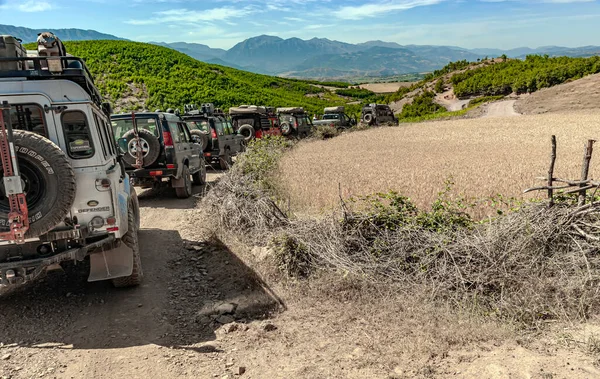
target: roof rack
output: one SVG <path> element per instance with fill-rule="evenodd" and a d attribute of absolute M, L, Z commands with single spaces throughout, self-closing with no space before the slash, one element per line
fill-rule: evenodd
<path fill-rule="evenodd" d="M 99 92 L 94 83 L 93 78 L 84 61 L 80 58 L 70 56 L 68 57 L 28 57 L 0 58 L 0 63 L 9 62 L 22 62 L 25 69 L 17 70 L 0 70 L 0 78 L 25 78 L 28 80 L 57 80 L 55 79 L 69 80 L 77 84 L 86 91 L 97 105 L 101 106 L 102 102 L 102 97 Z"/>

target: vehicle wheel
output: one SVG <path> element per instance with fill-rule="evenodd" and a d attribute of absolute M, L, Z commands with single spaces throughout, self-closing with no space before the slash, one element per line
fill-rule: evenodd
<path fill-rule="evenodd" d="M 76 195 L 76 183 L 74 171 L 66 155 L 56 144 L 40 135 L 31 132 L 16 130 L 13 133 L 15 149 L 24 193 L 25 193 L 30 221 L 30 226 L 25 235 L 26 238 L 37 237 L 51 230 L 58 224 L 63 221 L 70 211 Z M 3 181 L 4 171 L 0 165 L 0 232 L 8 231 L 8 215 L 10 207 Z"/>
<path fill-rule="evenodd" d="M 220 162 L 220 168 L 223 170 L 227 170 L 233 165 L 233 161 L 232 158 L 228 149 L 226 149 L 224 155 L 219 157 Z"/>
<path fill-rule="evenodd" d="M 374 118 L 373 114 L 369 113 L 368 113 L 363 116 L 363 118 L 364 122 L 370 125 L 372 125 L 373 124 Z"/>
<path fill-rule="evenodd" d="M 133 196 L 128 207 L 128 222 L 129 230 L 122 238 L 122 243 L 124 243 L 133 250 L 133 270 L 130 276 L 113 279 L 112 282 L 115 287 L 120 288 L 138 286 L 143 280 L 143 272 L 139 247 L 139 238 L 138 234 L 139 228 L 135 226 L 139 223 L 139 218 L 136 218 L 136 214 L 133 203 Z"/>
<path fill-rule="evenodd" d="M 193 184 L 198 185 L 202 185 L 206 184 L 206 166 L 204 163 L 204 159 L 201 163 L 201 167 L 200 171 L 192 175 L 192 178 Z"/>
<path fill-rule="evenodd" d="M 145 129 L 139 129 L 139 134 L 143 157 L 143 166 L 149 166 L 156 162 L 160 154 L 160 150 L 161 148 L 159 139 L 151 132 Z M 127 145 L 127 152 L 122 156 L 125 162 L 130 165 L 135 165 L 136 159 L 137 140 L 133 130 L 130 130 L 123 135 L 123 137 L 126 141 Z"/>
<path fill-rule="evenodd" d="M 189 132 L 192 135 L 199 136 L 202 141 L 201 147 L 203 152 L 207 149 L 209 140 L 209 135 L 206 133 L 200 130 L 193 130 Z"/>
<path fill-rule="evenodd" d="M 249 124 L 243 124 L 238 130 L 238 134 L 239 134 L 243 136 L 245 141 L 250 141 L 255 138 L 255 131 L 253 127 Z"/>
<path fill-rule="evenodd" d="M 284 136 L 291 134 L 292 129 L 291 125 L 287 122 L 282 122 L 280 126 L 281 127 L 281 131 Z"/>
<path fill-rule="evenodd" d="M 192 184 L 190 172 L 188 167 L 184 165 L 182 172 L 182 179 L 183 177 L 184 186 L 175 188 L 176 192 L 176 196 L 179 198 L 189 198 L 192 194 Z"/>
<path fill-rule="evenodd" d="M 139 231 L 141 228 L 141 220 L 140 211 L 139 200 L 137 194 L 137 193 L 132 185 L 130 188 L 130 194 L 134 208 L 136 222 L 136 226 Z"/>

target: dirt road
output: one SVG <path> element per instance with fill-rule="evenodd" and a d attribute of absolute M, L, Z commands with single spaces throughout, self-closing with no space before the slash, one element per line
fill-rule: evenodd
<path fill-rule="evenodd" d="M 67 268 L 68 276 L 63 271 L 50 273 L 41 281 L 0 299 L 0 318 L 3 324 L 0 339 L 0 378 L 56 378 L 157 378 L 180 377 L 206 378 L 233 373 L 234 367 L 226 368 L 225 353 L 209 343 L 216 339 L 212 317 L 243 319 L 248 324 L 265 317 L 280 306 L 278 300 L 262 286 L 255 273 L 217 241 L 192 241 L 187 238 L 198 238 L 198 232 L 190 230 L 187 219 L 195 210 L 195 204 L 204 188 L 196 188 L 196 196 L 187 200 L 178 200 L 170 190 L 159 193 L 151 191 L 140 194 L 142 222 L 139 238 L 146 281 L 140 288 L 117 290 L 109 283 L 86 283 L 86 264 Z M 236 311 L 213 315 L 213 308 L 230 302 Z M 219 174 L 209 174 L 214 182 Z"/>
<path fill-rule="evenodd" d="M 206 188 L 196 188 L 196 198 L 179 201 L 171 191 L 141 193 L 140 199 L 142 218 L 141 247 L 146 282 L 140 288 L 117 290 L 108 283 L 86 283 L 86 266 L 67 267 L 66 272 L 53 272 L 41 281 L 0 299 L 0 378 L 14 379 L 29 378 L 216 378 L 220 379 L 327 378 L 481 378 L 525 377 L 598 377 L 600 371 L 594 368 L 592 359 L 577 352 L 566 351 L 551 341 L 525 347 L 510 340 L 511 332 L 492 322 L 482 322 L 469 318 L 456 319 L 456 314 L 425 305 L 413 296 L 376 298 L 342 278 L 315 280 L 302 286 L 280 280 L 263 280 L 256 269 L 258 261 L 233 252 L 218 240 L 209 238 L 195 205 Z M 213 183 L 220 176 L 214 173 L 208 177 Z"/>
<path fill-rule="evenodd" d="M 510 117 L 519 116 L 520 114 L 515 111 L 515 106 L 516 100 L 506 100 L 504 101 L 492 102 L 486 106 L 486 111 L 483 117 Z"/>

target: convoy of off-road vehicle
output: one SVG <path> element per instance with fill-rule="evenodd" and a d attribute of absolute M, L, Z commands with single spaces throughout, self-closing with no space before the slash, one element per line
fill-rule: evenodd
<path fill-rule="evenodd" d="M 61 41 L 50 32 L 39 33 L 36 50 L 25 50 L 18 38 L 0 35 L 0 164 L 0 288 L 19 285 L 35 280 L 49 269 L 67 261 L 81 262 L 89 257 L 90 263 L 89 281 L 111 280 L 116 287 L 139 285 L 143 276 L 138 240 L 140 223 L 139 208 L 135 186 L 146 188 L 170 185 L 181 199 L 192 196 L 192 184 L 206 184 L 206 166 L 228 169 L 233 163 L 232 157 L 244 151 L 248 142 L 268 136 L 282 135 L 291 138 L 306 138 L 313 132 L 315 125 L 327 125 L 341 130 L 356 125 L 356 121 L 345 114 L 344 107 L 325 108 L 323 120 L 314 123 L 302 107 L 277 108 L 252 105 L 233 106 L 226 114 L 212 104 L 185 105 L 183 115 L 177 110 L 114 114 L 109 103 L 104 102 L 84 61 L 67 53 Z M 397 121 L 388 106 L 372 104 L 363 109 L 362 121 L 371 125 Z"/>

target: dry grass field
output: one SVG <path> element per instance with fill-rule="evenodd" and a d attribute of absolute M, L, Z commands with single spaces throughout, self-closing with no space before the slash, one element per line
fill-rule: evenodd
<path fill-rule="evenodd" d="M 383 128 L 347 134 L 328 140 L 302 143 L 283 159 L 280 169 L 282 187 L 287 193 L 295 210 L 303 212 L 318 212 L 339 204 L 339 185 L 344 198 L 394 190 L 410 197 L 420 207 L 429 207 L 444 187 L 444 182 L 451 177 L 455 184 L 452 193 L 463 195 L 470 199 L 484 199 L 500 194 L 506 197 L 523 198 L 523 190 L 539 183 L 535 178 L 546 175 L 550 149 L 550 135 L 556 134 L 558 142 L 558 156 L 555 173 L 559 177 L 577 178 L 580 174 L 584 145 L 587 139 L 600 137 L 600 111 L 581 113 L 534 115 L 509 118 L 465 119 L 442 122 L 415 124 L 393 128 Z M 483 204 L 471 211 L 475 217 L 484 217 L 495 210 Z M 600 155 L 592 159 L 590 177 L 600 177 Z"/>
<path fill-rule="evenodd" d="M 413 82 L 392 82 L 388 83 L 369 83 L 360 85 L 360 88 L 369 90 L 376 93 L 392 93 L 397 91 L 403 87 L 409 87 L 415 83 Z"/>

